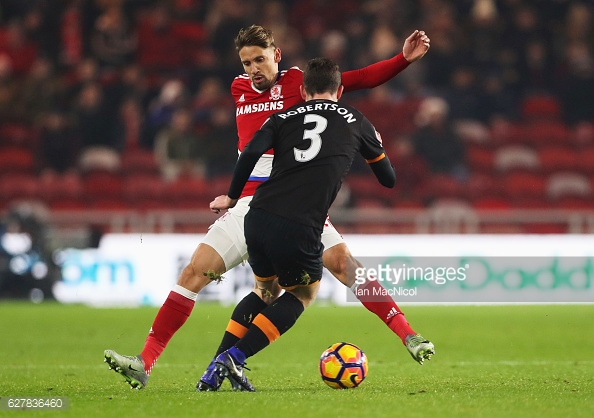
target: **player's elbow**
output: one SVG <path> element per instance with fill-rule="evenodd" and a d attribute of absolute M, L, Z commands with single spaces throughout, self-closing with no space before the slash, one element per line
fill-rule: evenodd
<path fill-rule="evenodd" d="M 380 184 L 385 187 L 390 188 L 394 188 L 396 183 L 396 176 L 394 171 L 391 176 L 387 176 L 379 179 Z"/>
<path fill-rule="evenodd" d="M 396 175 L 394 167 L 390 164 L 390 168 L 388 169 L 383 170 L 380 175 L 377 175 L 378 180 L 382 186 L 389 188 L 394 188 L 396 181 Z"/>

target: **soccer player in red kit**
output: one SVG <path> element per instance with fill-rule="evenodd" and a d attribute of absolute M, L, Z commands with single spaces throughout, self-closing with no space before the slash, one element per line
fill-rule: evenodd
<path fill-rule="evenodd" d="M 256 187 L 268 178 L 272 167 L 273 154 L 267 153 L 257 163 L 236 205 L 215 221 L 193 254 L 189 264 L 183 269 L 178 281 L 156 316 L 141 354 L 136 356 L 123 356 L 111 350 L 104 351 L 105 360 L 111 368 L 121 373 L 132 387 L 143 388 L 156 361 L 175 332 L 185 323 L 193 308 L 199 292 L 209 283 L 248 258 L 244 234 L 244 217 Z M 281 51 L 275 44 L 271 31 L 260 26 L 254 25 L 240 31 L 235 41 L 237 51 L 246 73 L 235 78 L 230 88 L 236 103 L 236 119 L 239 139 L 238 146 L 240 153 L 270 115 L 303 101 L 299 88 L 302 83 L 302 72 L 297 66 L 280 72 Z M 426 53 L 430 45 L 430 40 L 423 31 L 416 30 L 405 41 L 402 53 L 364 68 L 342 73 L 344 92 L 375 87 L 388 81 Z M 233 312 L 215 357 L 235 344 L 247 331 L 251 320 L 279 296 L 281 289 L 276 280 L 258 280 L 253 291 L 240 301 Z M 382 299 L 375 296 L 372 300 L 361 298 L 361 302 L 399 336 L 413 358 L 421 364 L 434 354 L 434 345 L 412 330 L 399 308 L 389 296 Z M 355 291 L 355 268 L 362 266 L 351 254 L 341 236 L 327 219 L 322 238 L 324 249 L 323 258 L 324 266 L 341 282 Z M 217 391 L 222 382 L 214 372 L 214 359 L 197 384 L 197 391 Z M 356 293 L 377 295 L 373 288 L 381 285 L 375 281 L 369 281 L 357 286 L 370 290 Z"/>

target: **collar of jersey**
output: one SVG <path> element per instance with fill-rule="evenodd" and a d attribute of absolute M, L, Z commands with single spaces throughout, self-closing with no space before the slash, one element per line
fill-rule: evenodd
<path fill-rule="evenodd" d="M 265 92 L 266 91 L 270 90 L 270 88 L 269 88 L 265 90 L 259 90 L 254 86 L 253 82 L 250 82 L 251 85 L 254 90 L 260 94 Z M 279 71 L 277 74 L 277 75 L 274 85 L 278 82 L 281 76 L 282 71 Z"/>

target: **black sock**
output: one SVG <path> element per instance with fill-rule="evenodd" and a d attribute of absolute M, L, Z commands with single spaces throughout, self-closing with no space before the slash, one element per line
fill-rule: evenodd
<path fill-rule="evenodd" d="M 240 338 L 244 336 L 253 320 L 262 310 L 268 306 L 256 293 L 251 292 L 241 300 L 237 305 L 234 310 L 221 342 L 215 355 L 217 355 L 230 348 L 239 341 Z"/>
<path fill-rule="evenodd" d="M 253 320 L 247 332 L 235 345 L 240 350 L 248 357 L 252 356 L 266 347 L 291 328 L 305 309 L 303 305 L 299 299 L 289 292 L 285 292 L 281 297 L 261 311 L 259 315 Z"/>

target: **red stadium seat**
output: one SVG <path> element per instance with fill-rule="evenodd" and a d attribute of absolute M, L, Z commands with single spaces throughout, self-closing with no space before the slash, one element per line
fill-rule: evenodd
<path fill-rule="evenodd" d="M 160 170 L 153 151 L 138 149 L 135 149 L 124 152 L 121 159 L 121 168 L 123 176 L 130 176 L 140 174 L 158 176 L 160 175 Z"/>
<path fill-rule="evenodd" d="M 576 163 L 576 169 L 578 169 L 585 174 L 589 175 L 594 174 L 594 148 L 588 147 L 578 152 L 578 159 Z"/>
<path fill-rule="evenodd" d="M 473 145 L 468 144 L 466 148 L 466 158 L 469 168 L 474 172 L 479 172 L 488 173 L 492 171 L 494 166 L 494 152 L 489 147 Z"/>
<path fill-rule="evenodd" d="M 561 106 L 558 99 L 554 96 L 541 94 L 536 95 L 531 95 L 524 98 L 521 103 L 521 115 L 524 120 L 560 120 L 561 116 Z"/>
<path fill-rule="evenodd" d="M 123 186 L 123 196 L 125 200 L 130 206 L 143 209 L 151 209 L 173 207 L 170 201 L 166 196 L 165 191 L 167 186 L 160 177 L 149 175 L 136 174 L 125 179 Z"/>
<path fill-rule="evenodd" d="M 5 174 L 0 177 L 0 201 L 1 199 L 6 206 L 10 201 L 20 200 L 41 200 L 40 191 L 40 183 L 36 175 L 13 173 L 11 174 Z"/>
<path fill-rule="evenodd" d="M 541 122 L 527 123 L 522 126 L 523 143 L 529 144 L 536 147 L 540 147 L 549 146 L 554 144 L 561 145 L 567 145 L 571 143 L 571 132 L 564 123 L 555 121 L 539 121 Z"/>
<path fill-rule="evenodd" d="M 188 209 L 199 208 L 208 208 L 208 204 L 218 195 L 211 189 L 209 184 L 204 180 L 200 178 L 181 177 L 174 182 L 166 186 L 164 193 L 167 199 L 169 199 L 172 205 L 177 208 L 184 208 Z M 224 193 L 228 190 L 228 185 L 227 188 Z"/>
<path fill-rule="evenodd" d="M 570 147 L 556 146 L 550 146 L 539 150 L 538 154 L 542 170 L 546 173 L 551 173 L 559 171 L 574 171 L 578 166 L 579 158 L 579 154 Z"/>
<path fill-rule="evenodd" d="M 531 199 L 544 199 L 546 188 L 546 181 L 540 175 L 532 173 L 510 173 L 504 177 L 503 181 L 505 192 L 510 199 L 517 201 L 523 201 L 526 203 Z"/>
<path fill-rule="evenodd" d="M 19 147 L 4 147 L 0 149 L 0 174 L 6 173 L 10 173 L 33 174 L 34 162 L 34 158 L 32 152 L 27 149 Z"/>
<path fill-rule="evenodd" d="M 83 190 L 85 199 L 91 202 L 100 200 L 111 199 L 120 199 L 122 196 L 122 191 L 123 187 L 122 180 L 119 175 L 112 173 L 103 171 L 101 172 L 92 172 L 84 176 L 83 181 Z"/>

